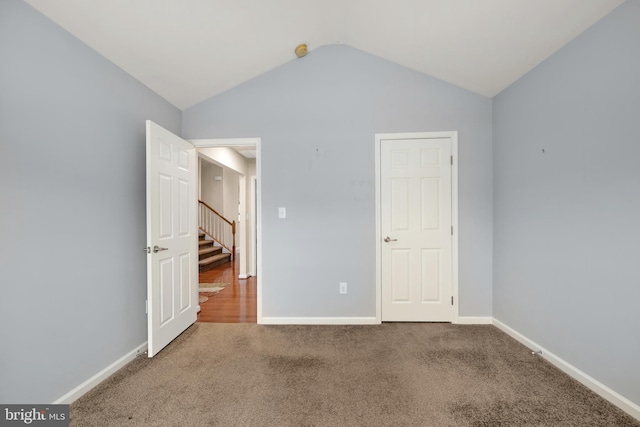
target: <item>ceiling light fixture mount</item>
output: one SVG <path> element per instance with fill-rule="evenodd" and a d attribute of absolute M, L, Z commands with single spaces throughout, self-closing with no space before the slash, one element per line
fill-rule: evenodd
<path fill-rule="evenodd" d="M 307 54 L 308 50 L 307 49 L 307 45 L 303 43 L 303 44 L 298 45 L 295 49 L 295 53 L 298 58 L 302 58 L 303 57 Z"/>

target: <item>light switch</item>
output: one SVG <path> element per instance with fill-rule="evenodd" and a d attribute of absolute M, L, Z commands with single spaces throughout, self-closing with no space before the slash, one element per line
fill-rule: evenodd
<path fill-rule="evenodd" d="M 279 219 L 283 219 L 286 218 L 286 208 L 284 207 L 280 207 L 278 213 L 278 215 Z"/>

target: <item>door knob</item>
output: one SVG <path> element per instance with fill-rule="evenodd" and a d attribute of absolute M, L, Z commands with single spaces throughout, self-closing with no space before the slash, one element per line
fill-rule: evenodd
<path fill-rule="evenodd" d="M 155 245 L 153 249 L 153 252 L 156 253 L 160 251 L 164 251 L 169 249 L 167 248 L 160 247 L 157 245 Z"/>
<path fill-rule="evenodd" d="M 391 238 L 387 236 L 384 240 L 384 241 L 388 243 L 389 242 L 396 241 L 399 239 L 391 239 Z"/>

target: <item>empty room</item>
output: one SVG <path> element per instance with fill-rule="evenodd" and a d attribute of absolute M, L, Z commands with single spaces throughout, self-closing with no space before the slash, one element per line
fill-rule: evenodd
<path fill-rule="evenodd" d="M 231 1 L 227 0 L 0 0 L 0 374 L 0 404 L 24 412 L 43 405 L 69 405 L 70 425 L 368 425 L 489 426 L 498 425 L 640 425 L 640 274 L 637 243 L 640 239 L 640 0 L 398 0 Z M 206 175 L 210 185 L 223 185 L 234 161 L 210 156 L 212 173 L 200 174 L 205 153 L 227 153 L 233 159 L 241 148 L 252 152 L 251 167 L 231 171 L 243 207 L 229 209 L 239 236 L 227 251 L 239 254 L 239 281 L 209 299 L 242 290 L 247 280 L 256 286 L 250 323 L 199 322 L 198 235 L 203 230 L 199 179 Z"/>

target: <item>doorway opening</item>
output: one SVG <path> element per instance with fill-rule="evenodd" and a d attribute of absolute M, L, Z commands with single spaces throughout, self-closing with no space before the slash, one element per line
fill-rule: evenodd
<path fill-rule="evenodd" d="M 199 199 L 212 207 L 234 225 L 236 232 L 233 259 L 229 262 L 199 272 L 199 281 L 205 284 L 207 292 L 201 293 L 200 313 L 197 321 L 206 322 L 235 323 L 260 323 L 261 315 L 261 245 L 260 220 L 261 216 L 260 177 L 261 171 L 260 138 L 240 138 L 236 139 L 213 139 L 189 140 L 197 148 L 199 168 Z M 213 285 L 214 293 L 208 290 Z M 209 240 L 210 236 L 200 236 Z"/>

